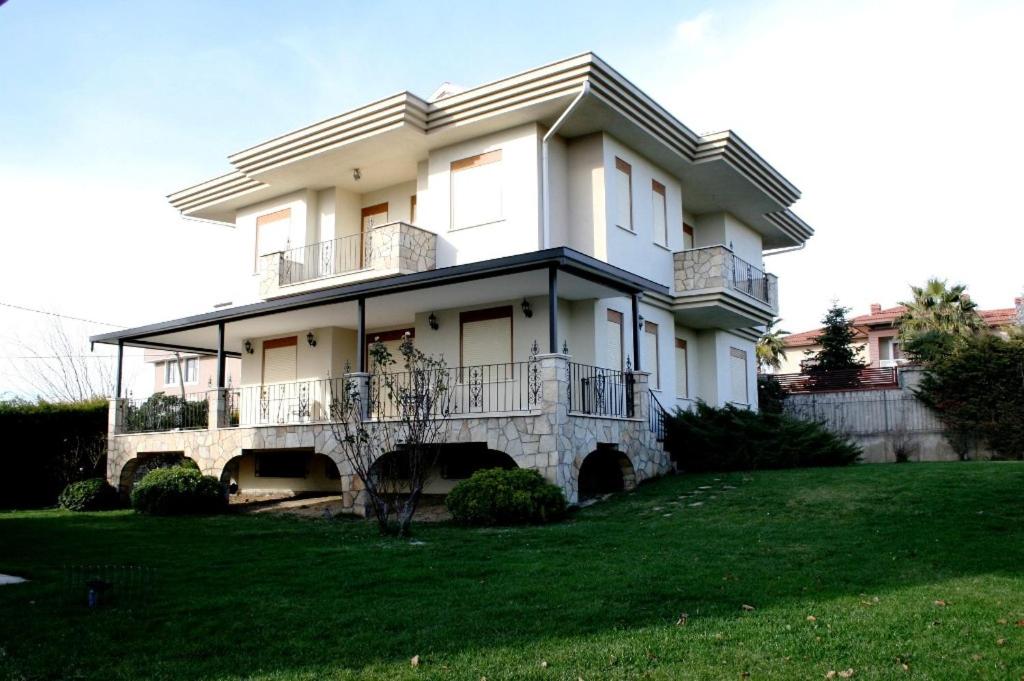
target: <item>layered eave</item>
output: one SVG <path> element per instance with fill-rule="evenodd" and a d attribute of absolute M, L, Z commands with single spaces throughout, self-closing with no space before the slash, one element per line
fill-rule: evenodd
<path fill-rule="evenodd" d="M 756 218 L 767 228 L 777 230 L 789 243 L 802 244 L 814 231 L 788 209 L 800 196 L 799 190 L 731 130 L 699 136 L 593 53 L 585 53 L 479 86 L 432 102 L 405 91 L 294 131 L 229 156 L 235 171 L 169 195 L 170 203 L 184 214 L 228 220 L 217 207 L 258 191 L 258 198 L 271 198 L 267 191 L 276 169 L 373 138 L 393 134 L 395 139 L 428 149 L 430 140 L 439 143 L 457 142 L 461 130 L 470 124 L 517 124 L 533 120 L 550 125 L 572 99 L 581 94 L 593 108 L 582 107 L 577 120 L 563 125 L 563 134 L 587 134 L 589 127 L 610 121 L 655 139 L 666 153 L 659 160 L 683 171 L 710 166 L 723 169 L 706 180 L 713 182 L 720 171 L 727 180 L 742 182 L 760 196 Z"/>

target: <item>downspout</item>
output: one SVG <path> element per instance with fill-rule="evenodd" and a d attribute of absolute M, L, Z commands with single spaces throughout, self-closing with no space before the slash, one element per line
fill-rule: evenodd
<path fill-rule="evenodd" d="M 578 94 L 558 118 L 542 139 L 542 182 L 541 193 L 542 215 L 542 248 L 546 249 L 551 246 L 550 223 L 549 159 L 548 144 L 549 140 L 559 130 L 563 123 L 577 106 L 583 97 L 589 93 L 590 85 L 589 80 L 584 82 L 583 86 Z"/>

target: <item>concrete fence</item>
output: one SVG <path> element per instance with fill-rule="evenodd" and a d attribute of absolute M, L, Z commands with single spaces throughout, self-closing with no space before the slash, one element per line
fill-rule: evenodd
<path fill-rule="evenodd" d="M 863 462 L 894 462 L 901 451 L 912 461 L 946 461 L 960 458 L 945 437 L 943 425 L 937 415 L 917 399 L 912 389 L 920 381 L 921 371 L 915 368 L 904 368 L 899 371 L 899 387 L 894 389 L 842 391 L 796 394 L 789 395 L 784 402 L 786 413 L 802 419 L 822 422 L 831 430 L 848 436 L 864 449 Z M 973 458 L 986 458 L 987 452 L 980 450 L 968 453 Z"/>

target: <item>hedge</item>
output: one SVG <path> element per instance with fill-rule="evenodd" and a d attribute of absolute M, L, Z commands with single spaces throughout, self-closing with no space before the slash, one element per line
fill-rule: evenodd
<path fill-rule="evenodd" d="M 68 483 L 79 480 L 104 476 L 106 467 L 106 436 L 108 424 L 108 403 L 104 398 L 85 402 L 67 403 L 0 401 L 0 431 L 3 435 L 3 445 L 0 449 L 0 464 L 4 473 L 0 476 L 0 508 L 27 508 L 51 506 L 57 502 L 58 496 Z M 91 459 L 90 450 L 100 454 L 98 460 Z"/>
<path fill-rule="evenodd" d="M 446 498 L 446 504 L 455 521 L 470 525 L 503 525 L 548 522 L 559 518 L 564 514 L 566 506 L 565 498 L 560 488 L 547 482 L 537 471 L 526 469 L 502 469 L 497 468 L 477 471 L 469 478 L 457 484 Z"/>
<path fill-rule="evenodd" d="M 206 514 L 220 512 L 226 505 L 226 498 L 220 481 L 212 476 L 204 476 L 196 467 L 185 465 L 166 468 L 158 468 L 147 473 L 134 487 L 131 493 L 131 505 L 136 511 L 154 515 Z"/>

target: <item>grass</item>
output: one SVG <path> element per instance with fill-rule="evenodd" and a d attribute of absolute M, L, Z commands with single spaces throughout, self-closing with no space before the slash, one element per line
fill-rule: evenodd
<path fill-rule="evenodd" d="M 1020 679 L 1024 667 L 1024 545 L 1024 465 L 1011 462 L 891 465 L 666 478 L 582 511 L 564 523 L 542 527 L 482 530 L 420 525 L 412 543 L 380 538 L 368 523 L 240 516 L 181 519 L 140 517 L 129 512 L 74 514 L 55 511 L 0 513 L 0 572 L 28 576 L 30 584 L 0 587 L 0 679 L 571 679 L 743 679 L 825 679 L 828 672 L 854 669 L 854 679 Z M 152 597 L 134 606 L 91 611 L 61 603 L 62 565 L 140 563 L 158 570 Z"/>

